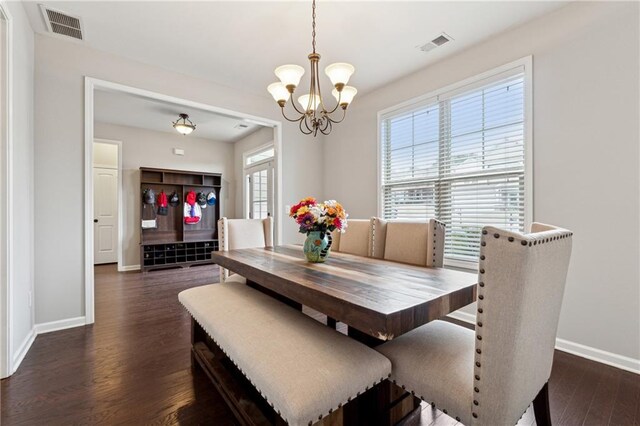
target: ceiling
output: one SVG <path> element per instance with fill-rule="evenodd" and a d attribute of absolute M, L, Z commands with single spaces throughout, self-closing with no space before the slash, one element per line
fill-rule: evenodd
<path fill-rule="evenodd" d="M 38 5 L 42 3 L 83 19 L 86 45 L 101 50 L 174 71 L 201 78 L 251 93 L 267 96 L 266 86 L 277 79 L 272 72 L 279 64 L 296 63 L 308 69 L 307 55 L 311 50 L 311 2 L 299 1 L 244 1 L 118 2 L 96 1 L 77 2 L 47 1 L 23 3 L 35 32 L 46 34 L 46 29 Z M 334 62 L 351 62 L 357 69 L 350 82 L 362 94 L 417 70 L 501 32 L 559 8 L 568 2 L 540 1 L 513 1 L 491 2 L 475 1 L 423 2 L 379 1 L 374 2 L 317 0 L 317 50 L 322 56 L 320 68 Z M 417 49 L 443 32 L 455 40 L 427 53 Z"/>
<path fill-rule="evenodd" d="M 96 90 L 94 96 L 94 117 L 95 121 L 170 133 L 178 134 L 172 126 L 172 122 L 176 121 L 179 113 L 187 113 L 191 121 L 196 125 L 196 129 L 191 135 L 196 137 L 231 143 L 241 139 L 249 134 L 259 130 L 262 126 L 241 119 L 212 112 L 190 108 L 179 105 L 119 92 Z M 239 124 L 249 126 L 246 128 L 236 128 Z"/>

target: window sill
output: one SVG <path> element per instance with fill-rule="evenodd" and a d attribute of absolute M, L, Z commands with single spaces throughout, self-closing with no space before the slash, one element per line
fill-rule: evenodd
<path fill-rule="evenodd" d="M 478 262 L 470 262 L 448 259 L 444 259 L 444 268 L 449 269 L 456 270 L 464 272 L 471 272 L 478 273 Z"/>

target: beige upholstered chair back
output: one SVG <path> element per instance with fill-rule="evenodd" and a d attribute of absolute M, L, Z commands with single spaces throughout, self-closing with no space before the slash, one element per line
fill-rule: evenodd
<path fill-rule="evenodd" d="M 218 220 L 219 251 L 225 251 L 237 249 L 263 247 L 273 247 L 273 219 L 269 217 L 265 219 L 229 219 L 223 217 Z M 229 276 L 229 271 L 220 267 L 220 282 L 222 282 Z"/>
<path fill-rule="evenodd" d="M 370 257 L 370 248 L 372 236 L 372 224 L 370 219 L 348 219 L 348 226 L 345 233 L 342 233 L 335 231 L 332 234 L 333 241 L 332 246 L 332 250 L 366 257 Z"/>
<path fill-rule="evenodd" d="M 372 240 L 371 247 L 372 257 L 422 266 L 439 267 L 443 266 L 445 224 L 433 218 L 425 222 L 391 221 L 378 218 L 372 218 Z"/>
<path fill-rule="evenodd" d="M 548 225 L 533 223 L 530 234 L 514 233 L 491 227 L 485 227 L 482 232 L 479 268 L 474 383 L 474 399 L 472 409 L 474 424 L 489 425 L 516 424 L 523 413 L 549 378 L 552 364 L 558 322 L 572 246 L 571 232 Z"/>

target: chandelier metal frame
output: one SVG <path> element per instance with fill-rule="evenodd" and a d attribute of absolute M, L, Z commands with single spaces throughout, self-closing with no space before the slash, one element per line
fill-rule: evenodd
<path fill-rule="evenodd" d="M 340 63 L 329 65 L 324 72 L 331 78 L 334 85 L 333 95 L 338 100 L 334 108 L 327 108 L 321 92 L 321 87 L 319 77 L 319 63 L 321 56 L 316 50 L 316 2 L 312 0 L 312 52 L 308 56 L 310 63 L 310 85 L 308 94 L 303 96 L 298 99 L 303 109 L 296 106 L 293 95 L 297 86 L 291 80 L 295 81 L 295 77 L 286 79 L 277 74 L 279 70 L 288 67 L 295 67 L 299 69 L 298 82 L 304 72 L 303 68 L 293 65 L 285 65 L 276 69 L 276 75 L 281 78 L 281 83 L 273 83 L 268 89 L 280 107 L 283 117 L 289 122 L 297 122 L 300 130 L 303 134 L 317 136 L 318 132 L 324 135 L 329 135 L 334 125 L 343 121 L 346 115 L 346 111 L 357 91 L 354 87 L 345 86 L 354 69 L 350 64 Z M 298 117 L 289 117 L 285 111 L 285 107 L 287 103 L 291 104 Z M 338 73 L 343 72 L 339 75 L 343 81 L 335 81 L 331 74 L 332 66 L 334 71 L 339 68 Z M 341 117 L 337 118 L 332 116 L 340 108 L 342 112 Z M 282 87 L 286 88 L 286 93 Z"/>

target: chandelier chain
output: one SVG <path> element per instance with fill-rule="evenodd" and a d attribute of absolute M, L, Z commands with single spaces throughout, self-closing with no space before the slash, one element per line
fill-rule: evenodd
<path fill-rule="evenodd" d="M 315 0 L 312 0 L 312 47 L 313 53 L 316 53 L 316 5 Z"/>

